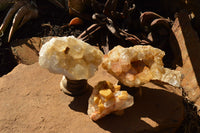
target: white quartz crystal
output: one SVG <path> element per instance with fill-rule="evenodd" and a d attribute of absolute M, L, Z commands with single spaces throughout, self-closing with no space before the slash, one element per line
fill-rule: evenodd
<path fill-rule="evenodd" d="M 92 77 L 97 69 L 99 64 L 101 64 L 103 56 L 103 53 L 98 49 L 81 40 L 71 36 L 68 37 L 56 37 L 45 43 L 42 47 L 39 53 L 39 63 L 42 67 L 47 69 L 51 72 L 53 73 L 62 74 L 68 78 L 72 80 L 88 79 L 88 78 Z"/>

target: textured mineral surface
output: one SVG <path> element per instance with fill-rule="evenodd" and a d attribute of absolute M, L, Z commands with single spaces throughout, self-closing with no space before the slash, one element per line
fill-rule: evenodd
<path fill-rule="evenodd" d="M 120 111 L 133 105 L 133 97 L 126 92 L 128 91 L 120 91 L 121 87 L 120 85 L 115 85 L 115 86 L 111 83 L 107 81 L 100 81 L 94 88 L 92 94 L 89 99 L 88 112 L 87 110 L 89 117 L 93 120 L 97 120 L 112 112 L 116 111 Z"/>
<path fill-rule="evenodd" d="M 123 84 L 130 87 L 137 87 L 146 83 L 150 81 L 151 80 L 158 80 L 167 83 L 176 87 L 180 87 L 181 77 L 181 73 L 178 71 L 167 69 L 169 68 L 164 68 L 164 65 L 162 59 L 165 54 L 162 50 L 155 48 L 151 46 L 144 46 L 138 45 L 133 47 L 125 48 L 121 46 L 117 46 L 111 50 L 108 54 L 109 55 L 105 55 L 102 65 L 104 69 L 105 69 L 114 76 Z"/>
<path fill-rule="evenodd" d="M 39 63 L 42 67 L 47 69 L 51 72 L 65 75 L 67 77 L 72 80 L 88 79 L 88 78 L 92 77 L 97 69 L 99 64 L 102 62 L 103 54 L 101 51 L 85 42 L 76 38 L 72 36 L 68 36 L 70 37 L 59 37 L 53 38 L 49 41 L 44 44 L 41 49 L 39 55 Z"/>

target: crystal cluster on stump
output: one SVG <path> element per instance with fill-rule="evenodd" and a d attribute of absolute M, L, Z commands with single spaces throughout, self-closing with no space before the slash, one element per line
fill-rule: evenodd
<path fill-rule="evenodd" d="M 73 96 L 83 94 L 88 89 L 87 80 L 88 78 L 92 77 L 97 70 L 99 65 L 101 64 L 103 57 L 103 53 L 98 49 L 81 40 L 71 36 L 67 37 L 56 37 L 45 43 L 42 47 L 39 54 L 39 64 L 44 68 L 48 69 L 49 71 L 53 73 L 62 74 L 63 76 L 62 81 L 61 79 L 60 86 L 61 90 L 65 93 Z"/>

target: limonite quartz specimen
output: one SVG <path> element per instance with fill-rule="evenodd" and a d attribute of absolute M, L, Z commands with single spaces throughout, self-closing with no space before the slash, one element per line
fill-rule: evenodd
<path fill-rule="evenodd" d="M 48 69 L 50 72 L 64 75 L 66 77 L 71 80 L 76 80 L 87 79 L 93 76 L 95 72 L 98 68 L 99 64 L 101 64 L 103 56 L 103 53 L 98 49 L 81 40 L 71 36 L 68 37 L 56 37 L 45 43 L 42 47 L 39 53 L 39 64 L 44 68 Z"/>
<path fill-rule="evenodd" d="M 180 71 L 172 70 L 168 68 L 164 68 L 164 65 L 162 59 L 165 54 L 165 52 L 157 48 L 155 48 L 151 46 L 136 45 L 136 46 L 125 48 L 121 46 L 117 46 L 112 49 L 104 58 L 103 62 L 102 63 L 102 67 L 108 71 L 108 72 L 114 76 L 123 84 L 129 87 L 137 87 L 142 85 L 150 81 L 151 80 L 158 80 L 169 84 L 176 87 L 180 87 L 181 81 L 181 75 Z"/>
<path fill-rule="evenodd" d="M 88 111 L 87 111 L 90 118 L 95 121 L 111 113 L 111 112 L 120 111 L 132 106 L 134 103 L 134 101 L 133 96 L 129 95 L 127 91 L 123 90 L 124 91 L 119 90 L 121 89 L 121 86 L 119 85 L 114 85 L 111 83 L 107 81 L 101 81 L 95 86 L 91 95 L 89 99 L 88 106 Z"/>

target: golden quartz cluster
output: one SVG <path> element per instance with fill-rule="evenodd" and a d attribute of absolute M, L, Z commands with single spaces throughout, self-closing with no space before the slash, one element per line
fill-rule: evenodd
<path fill-rule="evenodd" d="M 130 87 L 137 87 L 142 85 L 152 80 L 158 80 L 167 83 L 176 87 L 180 87 L 181 77 L 181 73 L 178 71 L 172 70 L 165 68 L 162 59 L 165 54 L 162 50 L 155 48 L 151 46 L 144 46 L 138 45 L 133 47 L 125 48 L 121 46 L 117 46 L 110 51 L 107 55 L 103 55 L 103 53 L 98 49 L 72 36 L 67 37 L 59 37 L 53 38 L 48 42 L 43 45 L 40 51 L 39 64 L 43 67 L 47 69 L 51 72 L 61 74 L 71 80 L 78 80 L 87 79 L 93 76 L 97 70 L 99 65 L 102 64 L 102 67 L 119 80 L 123 85 Z M 89 99 L 88 113 L 89 117 L 93 120 L 97 120 L 112 112 L 122 110 L 129 107 L 133 105 L 134 101 L 132 96 L 127 93 L 127 91 L 120 91 L 121 86 L 113 84 L 107 81 L 100 81 L 93 89 L 93 91 Z"/>
<path fill-rule="evenodd" d="M 133 47 L 125 48 L 121 46 L 117 46 L 110 51 L 105 57 L 101 66 L 105 69 L 111 74 L 117 78 L 121 83 L 129 87 L 137 87 L 142 85 L 150 81 L 151 80 L 158 80 L 164 82 L 165 82 L 176 87 L 180 87 L 181 79 L 181 74 L 180 72 L 175 70 L 171 70 L 167 68 L 164 68 L 164 65 L 162 59 L 165 54 L 164 51 L 161 50 L 157 48 L 153 48 L 152 46 L 146 46 L 138 45 Z"/>

